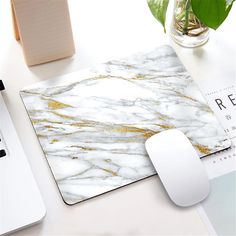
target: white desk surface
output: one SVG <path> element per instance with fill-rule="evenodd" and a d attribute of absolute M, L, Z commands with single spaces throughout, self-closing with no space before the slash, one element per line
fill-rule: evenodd
<path fill-rule="evenodd" d="M 227 80 L 227 75 L 232 75 L 235 56 L 235 23 L 236 7 L 233 8 L 229 17 L 219 30 L 211 33 L 210 41 L 204 46 L 194 50 L 182 48 L 171 42 L 168 35 L 164 35 L 162 28 L 155 20 L 150 13 L 145 0 L 69 0 L 70 11 L 77 53 L 74 57 L 38 66 L 28 68 L 25 64 L 21 46 L 13 37 L 10 6 L 9 1 L 0 1 L 0 78 L 3 79 L 6 87 L 5 100 L 37 181 L 47 208 L 47 215 L 42 223 L 14 234 L 18 236 L 39 235 L 178 235 L 210 235 L 195 208 L 181 209 L 174 206 L 168 199 L 158 178 L 152 177 L 131 185 L 74 206 L 68 206 L 63 203 L 46 160 L 42 152 L 19 95 L 19 90 L 27 85 L 56 76 L 65 74 L 97 63 L 127 55 L 166 43 L 171 43 L 187 68 L 198 83 L 206 79 L 213 83 L 218 79 Z"/>

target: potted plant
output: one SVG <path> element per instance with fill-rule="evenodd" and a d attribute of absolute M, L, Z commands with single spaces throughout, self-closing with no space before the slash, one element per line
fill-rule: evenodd
<path fill-rule="evenodd" d="M 188 47 L 195 47 L 203 44 L 208 41 L 209 32 L 209 28 L 216 29 L 222 24 L 227 17 L 230 11 L 235 0 L 175 0 L 175 5 L 172 23 L 171 30 L 171 34 L 174 41 L 183 46 Z M 169 0 L 147 0 L 148 5 L 153 15 L 163 26 L 166 33 L 165 23 L 166 21 L 166 14 L 169 4 Z"/>

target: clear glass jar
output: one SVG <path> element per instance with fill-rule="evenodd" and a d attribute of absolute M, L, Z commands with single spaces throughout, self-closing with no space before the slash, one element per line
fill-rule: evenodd
<path fill-rule="evenodd" d="M 182 46 L 187 47 L 196 47 L 202 45 L 208 41 L 209 35 L 209 28 L 199 21 L 199 20 L 194 14 L 191 7 L 191 0 L 175 0 L 175 5 L 172 23 L 171 31 L 171 35 L 175 42 Z"/>

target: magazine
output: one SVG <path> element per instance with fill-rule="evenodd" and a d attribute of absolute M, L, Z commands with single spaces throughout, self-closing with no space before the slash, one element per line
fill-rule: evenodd
<path fill-rule="evenodd" d="M 235 80 L 233 77 L 231 83 L 224 86 L 215 88 L 210 91 L 205 91 L 204 95 L 213 111 L 214 111 L 221 123 L 225 131 L 231 139 L 232 145 L 230 149 L 210 156 L 202 160 L 206 167 L 210 178 L 211 178 L 211 195 L 202 203 L 198 209 L 200 215 L 202 219 L 207 226 L 211 235 L 236 235 L 236 227 L 235 223 L 236 219 L 236 173 L 235 169 L 236 163 L 236 111 L 235 113 L 236 105 Z"/>

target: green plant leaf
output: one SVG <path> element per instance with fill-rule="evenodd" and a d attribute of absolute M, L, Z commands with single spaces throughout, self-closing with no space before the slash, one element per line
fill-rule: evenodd
<path fill-rule="evenodd" d="M 191 0 L 192 8 L 192 9 L 194 13 L 200 21 L 210 28 L 217 29 L 224 21 L 228 15 L 234 1 L 230 1 L 230 5 L 228 5 L 229 1 L 227 4 L 226 0 Z"/>
<path fill-rule="evenodd" d="M 148 5 L 150 9 L 150 10 L 155 18 L 162 24 L 164 28 L 164 32 L 166 32 L 165 24 L 166 18 L 166 14 L 169 2 L 169 0 L 147 0 Z"/>

